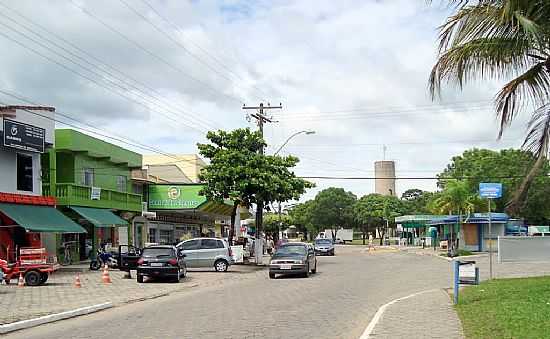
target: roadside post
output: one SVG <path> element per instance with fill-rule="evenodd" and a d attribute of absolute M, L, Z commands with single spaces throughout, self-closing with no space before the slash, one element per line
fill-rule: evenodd
<path fill-rule="evenodd" d="M 502 197 L 502 183 L 479 183 L 479 193 L 482 198 L 487 198 L 488 202 L 488 222 L 489 244 L 489 263 L 490 279 L 493 279 L 493 268 L 492 233 L 491 206 L 491 199 L 494 199 Z"/>
<path fill-rule="evenodd" d="M 459 296 L 459 289 L 460 285 L 479 285 L 479 269 L 476 265 L 476 261 L 467 261 L 453 260 L 454 276 L 454 295 L 453 293 L 454 304 L 458 304 Z"/>

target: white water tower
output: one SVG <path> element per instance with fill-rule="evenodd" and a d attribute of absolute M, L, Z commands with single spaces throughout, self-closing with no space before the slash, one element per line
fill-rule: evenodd
<path fill-rule="evenodd" d="M 375 161 L 375 193 L 387 196 L 396 196 L 395 181 L 395 161 Z"/>

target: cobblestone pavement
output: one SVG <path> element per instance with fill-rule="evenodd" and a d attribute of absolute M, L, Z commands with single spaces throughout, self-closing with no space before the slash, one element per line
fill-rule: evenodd
<path fill-rule="evenodd" d="M 71 338 L 97 338 L 115 336 L 119 338 L 344 338 L 356 338 L 360 337 L 376 310 L 388 301 L 424 290 L 450 286 L 450 266 L 448 262 L 432 257 L 422 257 L 399 252 L 381 251 L 366 254 L 360 246 L 337 247 L 337 256 L 319 258 L 318 273 L 309 278 L 282 278 L 270 280 L 265 271 L 245 275 L 250 279 L 243 279 L 234 284 L 215 284 L 174 293 L 168 296 L 120 307 L 89 315 L 13 333 L 7 338 L 57 338 L 70 334 Z M 410 321 L 403 322 L 403 326 L 416 326 L 412 317 Z M 231 280 L 239 274 L 227 275 Z"/>
<path fill-rule="evenodd" d="M 456 313 L 453 308 L 452 303 L 447 292 L 442 289 L 438 289 L 417 295 L 411 298 L 399 301 L 389 306 L 381 318 L 370 337 L 375 339 L 390 338 L 394 339 L 405 338 L 435 338 L 458 339 L 463 338 L 463 334 L 461 324 Z"/>
<path fill-rule="evenodd" d="M 234 265 L 228 273 L 219 273 L 211 271 L 190 271 L 187 277 L 178 284 L 162 282 L 147 282 L 143 284 L 138 284 L 135 279 L 127 279 L 123 278 L 124 273 L 117 270 L 109 271 L 113 283 L 106 285 L 101 282 L 102 271 L 93 272 L 88 270 L 80 274 L 82 288 L 77 289 L 73 286 L 76 273 L 62 272 L 53 274 L 44 286 L 18 288 L 15 280 L 8 286 L 0 285 L 0 309 L 5 310 L 0 313 L 0 324 L 10 323 L 16 321 L 34 318 L 49 314 L 56 313 L 110 301 L 115 305 L 158 297 L 172 292 L 188 290 L 194 287 L 218 286 L 230 282 L 239 281 L 250 278 L 256 274 L 265 275 L 264 270 L 259 271 L 258 267 Z"/>

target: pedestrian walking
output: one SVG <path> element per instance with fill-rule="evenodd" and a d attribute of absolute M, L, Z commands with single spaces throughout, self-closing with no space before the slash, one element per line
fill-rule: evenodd
<path fill-rule="evenodd" d="M 375 250 L 374 243 L 374 239 L 372 233 L 369 233 L 368 246 L 368 251 L 373 250 Z"/>
<path fill-rule="evenodd" d="M 273 251 L 274 244 L 273 237 L 269 235 L 266 246 L 267 252 L 270 255 L 272 255 Z"/>

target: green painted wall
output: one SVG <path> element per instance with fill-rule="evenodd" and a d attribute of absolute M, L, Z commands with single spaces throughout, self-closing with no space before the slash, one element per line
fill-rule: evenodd
<path fill-rule="evenodd" d="M 117 176 L 124 176 L 126 179 L 126 192 L 132 193 L 131 186 L 129 181 L 131 173 L 129 167 L 117 165 L 109 161 L 91 157 L 83 153 L 79 154 L 75 154 L 74 169 L 75 184 L 84 185 L 84 168 L 90 168 L 94 170 L 94 186 L 99 187 L 104 189 L 119 190 L 117 186 Z"/>
<path fill-rule="evenodd" d="M 119 164 L 134 168 L 140 168 L 142 165 L 142 155 L 128 150 L 101 140 L 70 129 L 55 129 L 55 149 L 61 151 L 85 152 L 92 157 L 100 158 L 103 157 L 107 157 L 110 162 Z"/>

